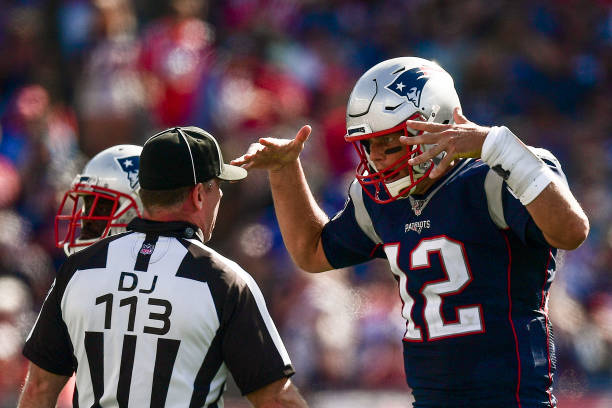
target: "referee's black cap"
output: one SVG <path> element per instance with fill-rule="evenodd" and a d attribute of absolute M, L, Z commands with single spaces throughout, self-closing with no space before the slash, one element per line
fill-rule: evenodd
<path fill-rule="evenodd" d="M 241 167 L 225 164 L 222 155 L 219 145 L 215 138 L 207 132 L 197 127 L 173 127 L 158 133 L 147 140 L 144 145 L 140 158 L 139 180 L 141 188 L 149 190 L 167 190 L 190 186 L 216 178 L 228 181 L 240 180 L 247 176 L 247 171 Z"/>

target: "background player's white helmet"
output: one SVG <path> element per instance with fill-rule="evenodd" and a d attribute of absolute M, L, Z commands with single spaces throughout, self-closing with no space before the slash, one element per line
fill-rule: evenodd
<path fill-rule="evenodd" d="M 429 121 L 440 123 L 453 123 L 453 108 L 461 106 L 452 77 L 436 63 L 425 59 L 413 57 L 401 57 L 384 61 L 376 65 L 362 75 L 355 85 L 349 98 L 346 117 L 347 127 L 346 141 L 352 142 L 360 157 L 361 161 L 357 168 L 356 177 L 368 195 L 378 203 L 387 203 L 413 192 L 416 185 L 425 178 L 433 168 L 432 162 L 440 162 L 441 154 L 432 161 L 415 166 L 409 166 L 407 161 L 422 152 L 421 145 L 407 146 L 405 155 L 387 168 L 377 169 L 369 156 L 369 139 L 399 132 L 407 136 L 415 136 L 417 132 L 406 127 L 407 119 Z M 387 181 L 404 169 L 410 170 L 408 175 L 392 182 Z M 374 186 L 374 192 L 369 191 L 366 186 Z M 422 147 L 427 150 L 431 145 Z"/>
<path fill-rule="evenodd" d="M 104 150 L 92 158 L 85 166 L 82 173 L 77 175 L 73 181 L 70 190 L 65 193 L 55 220 L 55 235 L 56 245 L 63 248 L 67 255 L 71 254 L 92 244 L 105 237 L 125 231 L 128 223 L 134 218 L 141 215 L 142 204 L 138 195 L 139 185 L 138 176 L 140 155 L 142 147 L 134 145 L 117 145 Z"/>

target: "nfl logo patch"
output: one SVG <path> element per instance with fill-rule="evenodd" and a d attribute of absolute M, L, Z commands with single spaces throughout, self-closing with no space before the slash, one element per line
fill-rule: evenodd
<path fill-rule="evenodd" d="M 414 213 L 417 216 L 421 215 L 422 212 L 428 200 L 421 200 L 411 199 L 411 206 Z"/>
<path fill-rule="evenodd" d="M 153 253 L 155 246 L 156 245 L 146 243 L 144 244 L 143 244 L 139 252 L 144 255 L 150 255 Z"/>

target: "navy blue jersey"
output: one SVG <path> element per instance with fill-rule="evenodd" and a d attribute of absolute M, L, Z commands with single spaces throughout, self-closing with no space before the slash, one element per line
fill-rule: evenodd
<path fill-rule="evenodd" d="M 407 382 L 413 391 L 416 407 L 462 406 L 551 407 L 557 405 L 551 391 L 555 362 L 551 328 L 546 311 L 548 291 L 554 275 L 556 249 L 550 247 L 523 205 L 512 195 L 501 178 L 480 160 L 467 159 L 462 161 L 422 196 L 415 196 L 380 205 L 370 199 L 354 181 L 344 209 L 325 226 L 322 236 L 323 245 L 328 261 L 336 268 L 357 264 L 378 257 L 386 257 L 398 285 L 406 327 L 403 341 Z M 549 153 L 546 163 L 560 172 L 557 160 Z"/>

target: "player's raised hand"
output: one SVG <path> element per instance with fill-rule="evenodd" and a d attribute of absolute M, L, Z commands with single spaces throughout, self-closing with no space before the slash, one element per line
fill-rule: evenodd
<path fill-rule="evenodd" d="M 275 171 L 296 160 L 303 149 L 304 144 L 309 137 L 312 129 L 309 125 L 304 125 L 297 133 L 294 139 L 260 138 L 258 142 L 251 144 L 246 153 L 230 162 L 230 164 L 244 167 L 246 169 L 254 168 L 265 169 Z"/>
<path fill-rule="evenodd" d="M 429 150 L 409 160 L 409 165 L 416 165 L 426 162 L 444 151 L 446 155 L 434 168 L 428 177 L 435 178 L 443 174 L 456 158 L 480 157 L 483 143 L 490 129 L 491 128 L 478 125 L 468 120 L 462 113 L 460 108 L 456 107 L 453 111 L 455 124 L 443 124 L 410 120 L 406 122 L 408 127 L 425 133 L 417 136 L 409 137 L 404 136 L 400 137 L 400 142 L 409 145 L 422 144 L 433 145 Z"/>

